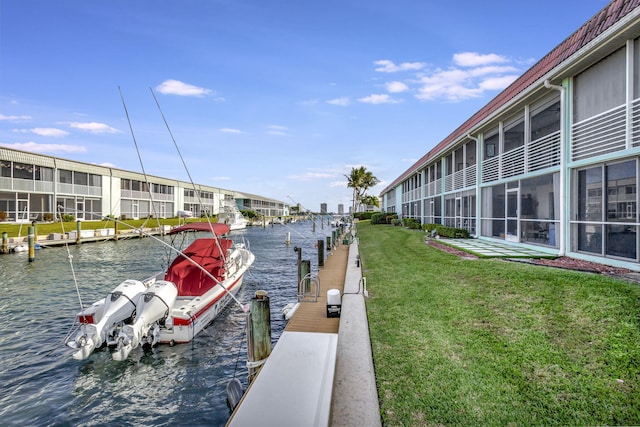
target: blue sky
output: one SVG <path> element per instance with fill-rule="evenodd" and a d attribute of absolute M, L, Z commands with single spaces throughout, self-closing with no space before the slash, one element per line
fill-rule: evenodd
<path fill-rule="evenodd" d="M 607 4 L 605 0 L 523 2 L 519 1 L 341 0 L 154 0 L 0 0 L 0 145 L 18 149 L 134 171 L 142 171 L 118 88 L 121 89 L 146 173 L 188 181 L 187 175 L 151 93 L 153 89 L 194 182 L 262 195 L 317 211 L 324 201 L 333 212 L 340 203 L 351 206 L 351 194 L 344 177 L 353 167 L 364 166 L 382 182 L 369 192 L 375 195 L 498 93 Z"/>

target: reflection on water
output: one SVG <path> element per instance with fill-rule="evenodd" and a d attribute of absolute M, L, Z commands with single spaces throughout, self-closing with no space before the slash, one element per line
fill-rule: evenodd
<path fill-rule="evenodd" d="M 114 425 L 224 425 L 229 415 L 225 387 L 234 374 L 246 386 L 246 344 L 244 340 L 245 315 L 232 303 L 191 343 L 173 346 L 161 346 L 145 351 L 138 349 L 125 362 L 113 362 L 108 349 L 100 349 L 86 361 L 73 360 L 69 349 L 63 344 L 80 306 L 66 247 L 37 250 L 35 262 L 28 263 L 26 252 L 0 256 L 0 383 L 4 392 L 0 395 L 0 415 L 3 425 L 78 425 L 91 426 Z M 238 295 L 241 302 L 248 303 L 257 289 L 268 289 L 271 303 L 272 335 L 275 342 L 284 328 L 280 309 L 296 299 L 296 246 L 303 248 L 303 259 L 311 259 L 313 271 L 317 271 L 317 241 L 331 234 L 331 228 L 317 226 L 314 234 L 310 222 L 301 222 L 285 227 L 250 228 L 232 233 L 235 239 L 246 238 L 257 258 Z M 166 267 L 167 249 L 151 238 L 124 241 L 95 243 L 69 247 L 80 295 L 85 306 L 102 297 L 126 278 L 145 278 Z M 291 244 L 285 246 L 285 235 L 290 232 Z"/>

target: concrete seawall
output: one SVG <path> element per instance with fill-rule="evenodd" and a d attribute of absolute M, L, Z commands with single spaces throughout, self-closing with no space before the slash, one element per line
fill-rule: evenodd
<path fill-rule="evenodd" d="M 353 243 L 338 248 L 327 262 L 324 270 L 335 269 L 346 270 L 339 286 L 342 290 L 341 313 L 337 329 L 308 331 L 291 328 L 286 329 L 257 377 L 228 421 L 227 426 L 265 425 L 300 426 L 381 426 L 380 413 L 370 341 L 357 239 L 353 239 Z M 320 299 L 315 303 L 302 304 L 321 304 L 323 307 L 314 307 L 312 312 L 325 313 L 326 299 Z M 326 322 L 326 314 L 318 314 L 317 322 Z"/>

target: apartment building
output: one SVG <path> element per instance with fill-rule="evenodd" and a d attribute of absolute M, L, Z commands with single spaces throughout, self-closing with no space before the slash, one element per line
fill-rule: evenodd
<path fill-rule="evenodd" d="M 516 245 L 531 245 L 555 255 L 565 255 L 640 270 L 639 245 L 638 189 L 640 150 L 640 0 L 613 1 L 561 43 L 485 106 L 454 130 L 381 192 L 382 210 L 418 219 L 423 223 L 435 223 L 468 229 L 477 238 L 501 240 Z"/>

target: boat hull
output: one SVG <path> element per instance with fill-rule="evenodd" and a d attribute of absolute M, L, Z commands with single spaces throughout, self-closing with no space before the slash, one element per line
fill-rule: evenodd
<path fill-rule="evenodd" d="M 172 310 L 172 328 L 165 327 L 160 330 L 160 338 L 159 342 L 162 344 L 173 344 L 190 342 L 196 336 L 208 325 L 212 322 L 229 302 L 233 299 L 231 295 L 235 296 L 242 287 L 244 273 L 226 285 L 226 292 L 222 287 L 218 285 L 208 293 L 197 299 L 198 301 L 191 299 L 186 300 L 179 297 Z"/>

